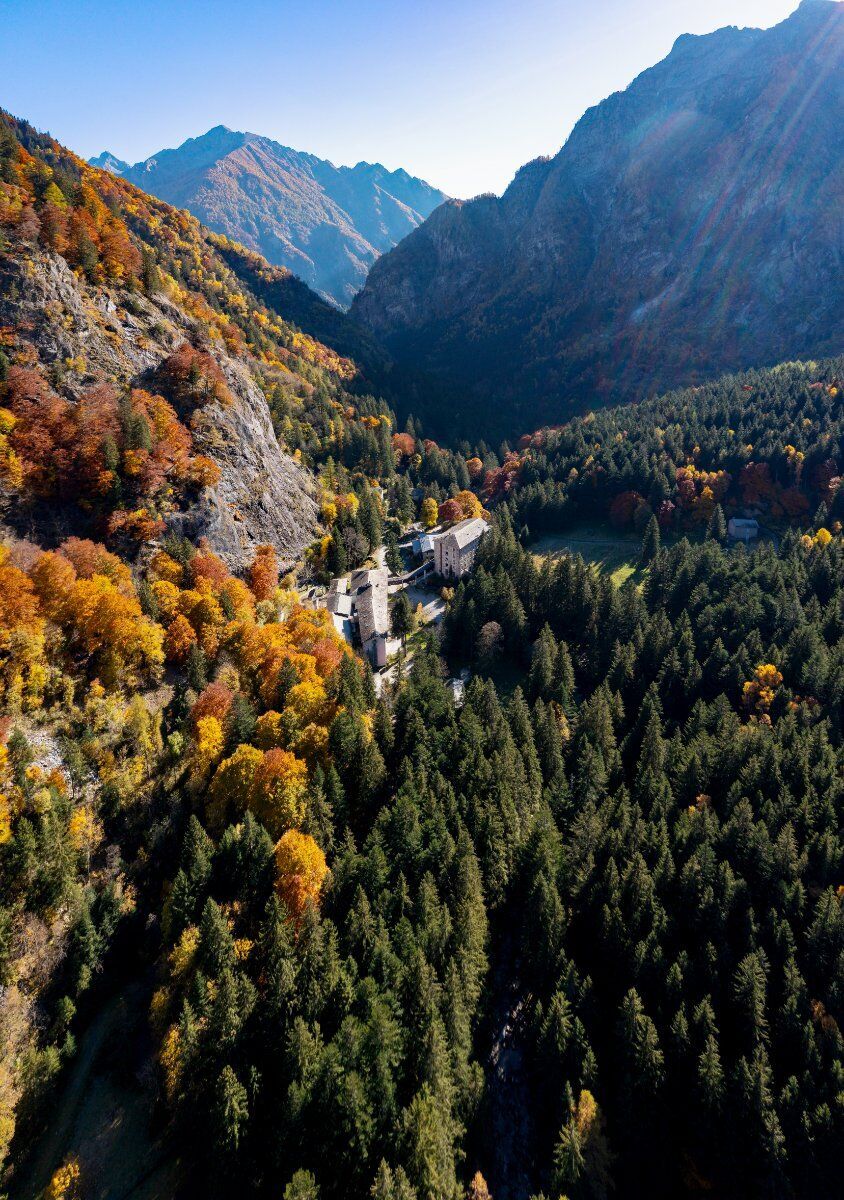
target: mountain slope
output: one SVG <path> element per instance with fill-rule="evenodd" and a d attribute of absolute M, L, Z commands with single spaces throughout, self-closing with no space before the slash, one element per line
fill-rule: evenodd
<path fill-rule="evenodd" d="M 323 295 L 345 307 L 362 285 L 371 264 L 415 228 L 446 198 L 442 192 L 400 170 L 391 173 L 379 164 L 359 163 L 354 167 L 340 167 L 254 134 L 238 132 L 219 126 L 173 150 L 166 150 L 130 167 L 106 152 L 95 162 L 117 171 L 137 186 L 177 206 L 187 208 L 211 228 L 263 254 L 272 263 L 286 267 Z"/>
<path fill-rule="evenodd" d="M 195 218 L 145 194 L 120 177 L 89 166 L 28 124 L 0 111 L 0 398 L 6 410 L 0 425 L 0 500 L 10 520 L 40 541 L 54 541 L 84 528 L 99 536 L 122 538 L 131 531 L 141 543 L 163 524 L 196 538 L 203 535 L 235 569 L 250 560 L 256 544 L 272 543 L 282 558 L 298 558 L 317 528 L 314 479 L 292 455 L 313 466 L 349 440 L 345 429 L 359 417 L 348 390 L 357 367 L 283 318 L 289 275 L 202 228 Z M 318 323 L 347 320 L 298 283 L 294 304 Z M 266 304 L 251 289 L 252 282 L 275 292 Z M 280 450 L 272 421 L 285 432 L 289 453 Z"/>
<path fill-rule="evenodd" d="M 503 196 L 448 203 L 374 267 L 351 311 L 381 337 L 401 364 L 427 369 L 448 391 L 447 420 L 472 429 L 492 394 L 503 401 L 500 433 L 530 427 L 599 400 L 628 399 L 730 369 L 839 350 L 844 329 L 844 227 L 844 4 L 807 0 L 791 18 L 768 31 L 728 28 L 704 37 L 682 36 L 667 59 L 585 114 L 558 155 L 525 165 Z M 443 405 L 421 414 L 443 425 Z"/>

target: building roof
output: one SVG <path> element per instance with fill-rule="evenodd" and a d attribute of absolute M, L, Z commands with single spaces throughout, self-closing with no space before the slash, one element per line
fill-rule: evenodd
<path fill-rule="evenodd" d="M 385 589 L 389 576 L 388 568 L 384 568 L 362 569 L 352 572 L 350 586 L 351 592 L 354 594 L 374 584 L 379 584 L 383 582 Z"/>
<path fill-rule="evenodd" d="M 434 545 L 436 538 L 429 534 L 424 534 L 416 538 L 412 544 L 413 553 L 421 555 L 429 553 L 433 553 Z"/>
<path fill-rule="evenodd" d="M 329 595 L 336 594 L 345 594 L 348 592 L 349 582 L 345 577 L 340 577 L 331 579 L 328 591 L 329 591 Z"/>
<path fill-rule="evenodd" d="M 486 521 L 479 517 L 464 520 L 454 525 L 444 536 L 453 540 L 458 549 L 463 549 L 480 538 L 489 529 Z"/>
<path fill-rule="evenodd" d="M 387 572 L 371 572 L 377 577 L 369 585 L 358 592 L 356 603 L 359 633 L 362 644 L 366 644 L 373 636 L 386 635 L 389 629 L 389 614 Z"/>
<path fill-rule="evenodd" d="M 342 616 L 350 616 L 352 609 L 352 597 L 344 593 L 336 592 L 338 593 L 331 593 L 327 596 L 325 606 L 330 613 Z"/>

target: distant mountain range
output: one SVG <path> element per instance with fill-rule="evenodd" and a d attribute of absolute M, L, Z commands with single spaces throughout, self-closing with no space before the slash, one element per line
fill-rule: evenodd
<path fill-rule="evenodd" d="M 790 18 L 769 30 L 726 28 L 706 36 L 682 36 L 664 61 L 585 114 L 560 152 L 522 167 L 503 196 L 448 202 L 375 265 L 351 312 L 382 340 L 401 368 L 426 371 L 433 386 L 419 392 L 413 408 L 430 429 L 511 433 L 604 401 L 631 399 L 742 367 L 841 352 L 844 335 L 844 3 L 806 0 Z"/>
<path fill-rule="evenodd" d="M 318 292 L 340 306 L 347 306 L 362 285 L 373 262 L 419 225 L 447 198 L 444 193 L 402 170 L 389 171 L 381 165 L 362 162 L 353 167 L 338 167 L 313 155 L 291 149 L 265 137 L 217 126 L 203 135 L 130 166 L 107 151 L 90 160 L 92 165 L 117 173 L 148 192 L 176 206 L 187 208 L 210 228 L 259 252 L 272 263 L 288 268 Z"/>

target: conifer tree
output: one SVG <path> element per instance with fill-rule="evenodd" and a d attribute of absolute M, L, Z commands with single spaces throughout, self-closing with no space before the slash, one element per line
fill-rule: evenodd
<path fill-rule="evenodd" d="M 659 525 L 655 516 L 651 515 L 644 532 L 642 544 L 641 559 L 642 564 L 646 566 L 650 564 L 659 552 L 660 544 L 660 534 Z"/>

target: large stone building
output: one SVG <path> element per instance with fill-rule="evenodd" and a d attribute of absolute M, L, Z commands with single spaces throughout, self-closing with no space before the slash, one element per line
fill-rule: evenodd
<path fill-rule="evenodd" d="M 375 668 L 386 666 L 389 628 L 388 580 L 389 573 L 386 567 L 352 572 L 350 587 L 354 601 L 354 611 L 356 615 L 358 635 L 362 647 Z"/>
<path fill-rule="evenodd" d="M 384 667 L 387 659 L 387 642 L 389 631 L 388 570 L 384 568 L 354 570 L 349 581 L 344 578 L 332 580 L 325 602 L 325 608 L 331 613 L 334 627 L 351 644 L 356 636 L 374 667 Z"/>
<path fill-rule="evenodd" d="M 460 578 L 467 574 L 473 566 L 478 546 L 489 526 L 482 518 L 470 518 L 456 524 L 436 539 L 434 545 L 434 564 L 436 573 L 445 578 Z"/>

